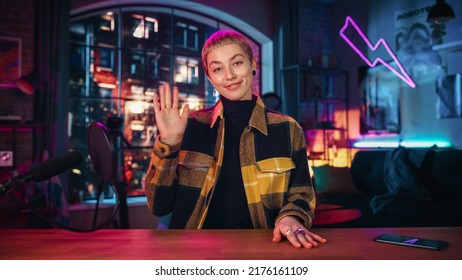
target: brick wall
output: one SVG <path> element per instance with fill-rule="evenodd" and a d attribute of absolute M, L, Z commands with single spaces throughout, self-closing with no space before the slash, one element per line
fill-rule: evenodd
<path fill-rule="evenodd" d="M 34 0 L 2 0 L 0 3 L 0 37 L 20 38 L 22 42 L 21 59 L 22 57 L 22 75 L 30 73 L 34 68 Z M 25 94 L 15 87 L 12 88 L 0 87 L 0 114 L 17 115 L 21 116 L 23 121 L 31 121 L 33 117 L 33 97 Z M 32 131 L 29 129 L 18 129 L 15 143 L 17 148 L 16 149 L 15 157 L 17 165 L 31 161 L 32 149 Z M 0 150 L 12 150 L 14 138 L 13 139 L 11 129 L 3 127 L 0 130 Z"/>
<path fill-rule="evenodd" d="M 305 63 L 309 59 L 315 60 L 320 54 L 327 53 L 331 53 L 332 49 L 332 31 L 331 14 L 329 10 L 329 5 L 315 1 L 299 1 L 299 13 L 298 17 L 299 23 L 299 63 Z"/>

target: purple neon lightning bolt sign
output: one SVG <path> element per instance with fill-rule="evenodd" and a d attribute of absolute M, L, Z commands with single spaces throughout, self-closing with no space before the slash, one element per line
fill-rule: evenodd
<path fill-rule="evenodd" d="M 407 73 L 393 52 L 383 38 L 382 38 L 373 46 L 365 35 L 349 15 L 346 18 L 345 24 L 339 32 L 340 35 L 352 48 L 370 67 L 375 67 L 379 61 L 381 63 L 386 67 L 410 86 L 410 87 L 415 88 L 416 84 L 414 82 Z M 382 45 L 387 51 L 394 61 L 401 72 L 398 71 L 380 57 L 371 62 L 359 49 L 345 34 L 346 29 L 351 27 L 355 29 L 358 34 L 371 50 L 374 51 Z"/>

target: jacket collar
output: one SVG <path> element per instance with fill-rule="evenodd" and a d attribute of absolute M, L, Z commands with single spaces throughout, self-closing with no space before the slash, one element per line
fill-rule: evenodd
<path fill-rule="evenodd" d="M 265 115 L 266 108 L 262 100 L 257 96 L 256 104 L 253 110 L 249 121 L 249 125 L 259 131 L 266 136 L 268 134 L 266 114 Z M 218 119 L 218 118 L 223 119 L 224 111 L 223 105 L 221 101 L 222 100 L 218 100 L 213 109 L 211 117 L 210 127 L 213 127 Z"/>

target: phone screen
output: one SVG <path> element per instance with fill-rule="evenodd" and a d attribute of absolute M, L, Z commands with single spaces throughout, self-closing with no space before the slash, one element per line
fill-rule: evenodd
<path fill-rule="evenodd" d="M 376 241 L 381 242 L 400 245 L 407 246 L 415 247 L 424 248 L 428 249 L 441 250 L 447 247 L 448 243 L 447 241 L 437 240 L 422 238 L 406 236 L 395 234 L 382 234 L 375 239 Z"/>

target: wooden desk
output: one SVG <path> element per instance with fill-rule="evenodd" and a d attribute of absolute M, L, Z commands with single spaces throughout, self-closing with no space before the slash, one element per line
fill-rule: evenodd
<path fill-rule="evenodd" d="M 23 229 L 0 230 L 0 259 L 42 259 L 55 260 L 59 259 L 72 260 L 98 260 L 102 259 L 121 260 L 145 259 L 149 260 L 160 259 L 164 260 L 179 259 L 199 260 L 204 259 L 235 259 L 239 260 L 248 259 L 301 259 L 334 260 L 351 259 L 355 260 L 368 259 L 429 259 L 433 260 L 444 259 L 462 259 L 462 227 L 450 228 L 368 228 L 362 229 L 356 228 L 316 229 L 315 232 L 328 239 L 328 243 L 313 249 L 296 249 L 286 241 L 279 243 L 272 243 L 272 230 L 139 230 L 135 229 L 125 230 L 101 230 L 90 233 L 76 233 L 63 230 L 51 229 L 47 230 Z M 400 246 L 376 242 L 372 240 L 381 233 L 396 233 L 404 235 L 443 240 L 449 241 L 449 247 L 441 251 Z"/>

